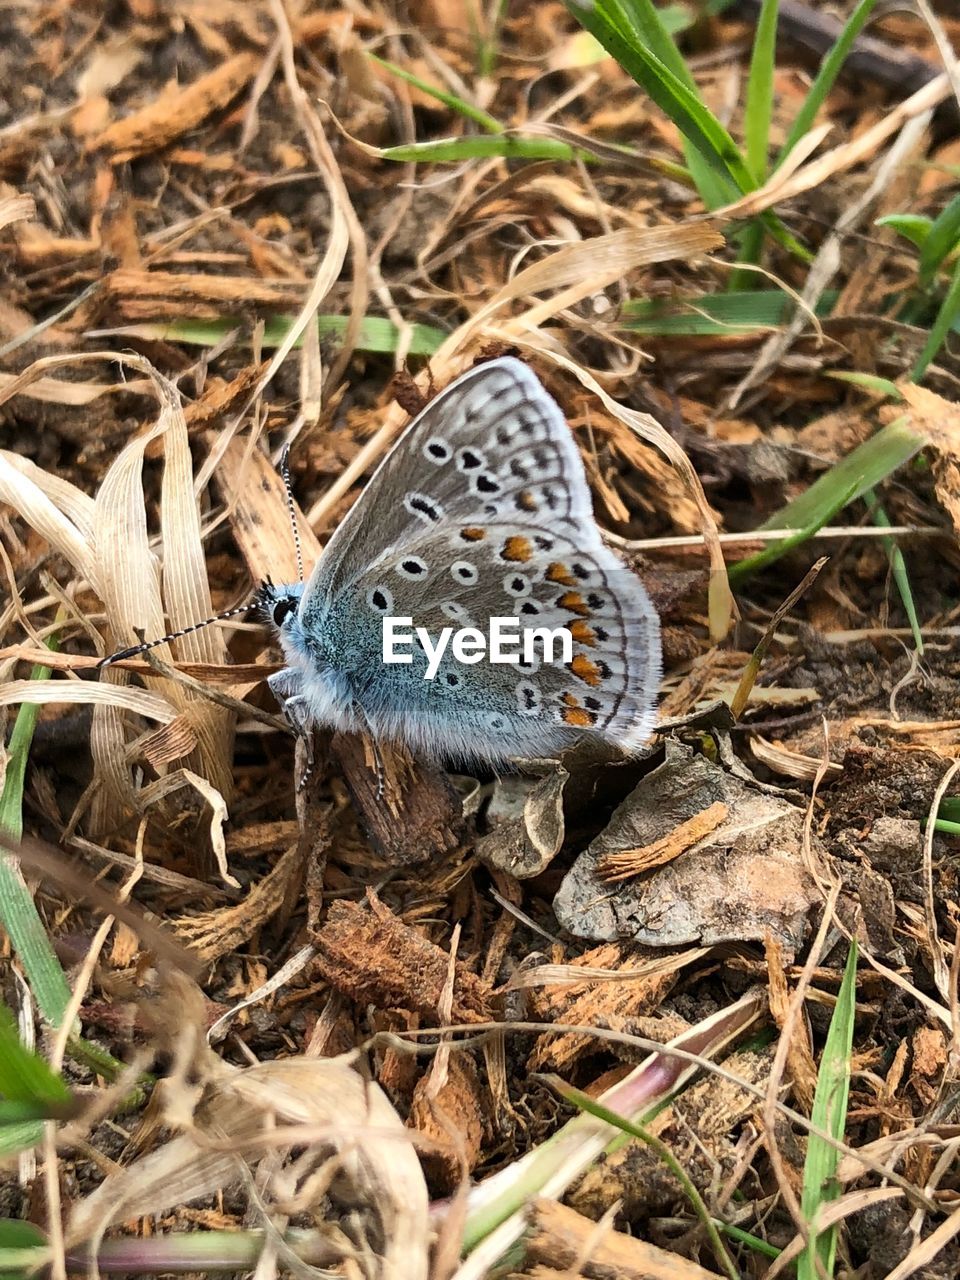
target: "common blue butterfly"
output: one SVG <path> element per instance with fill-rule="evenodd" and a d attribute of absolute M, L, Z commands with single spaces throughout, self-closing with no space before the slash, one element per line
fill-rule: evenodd
<path fill-rule="evenodd" d="M 336 531 L 306 583 L 261 586 L 254 601 L 277 628 L 287 665 L 268 681 L 298 732 L 326 726 L 405 744 L 419 755 L 481 762 L 555 755 L 584 735 L 597 735 L 629 752 L 640 748 L 651 732 L 661 667 L 659 618 L 641 583 L 603 542 L 594 518 L 583 463 L 562 412 L 531 370 L 516 358 L 503 357 L 478 365 L 446 387 L 409 425 Z M 428 656 L 414 644 L 411 663 L 391 665 L 383 661 L 383 623 L 386 616 L 408 617 L 432 636 L 451 626 L 484 628 L 492 617 L 515 617 L 522 627 L 565 628 L 573 639 L 570 661 L 464 665 L 447 649 L 432 679 L 424 679 Z"/>

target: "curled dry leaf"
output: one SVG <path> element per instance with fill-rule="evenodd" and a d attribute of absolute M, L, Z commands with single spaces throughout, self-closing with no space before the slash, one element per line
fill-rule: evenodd
<path fill-rule="evenodd" d="M 545 770 L 540 777 L 509 775 L 498 779 L 494 785 L 494 793 L 487 811 L 487 820 L 494 828 L 477 842 L 476 851 L 481 858 L 495 867 L 519 879 L 529 878 L 544 871 L 562 847 L 565 833 L 563 798 L 569 774 L 563 766 L 554 766 Z"/>
<path fill-rule="evenodd" d="M 250 449 L 246 441 L 234 438 L 224 450 L 217 469 L 217 478 L 227 502 L 230 525 L 252 579 L 258 581 L 269 575 L 277 582 L 295 582 L 298 570 L 290 513 L 283 482 L 278 470 L 260 448 Z M 294 519 L 307 572 L 320 556 L 322 548 L 311 526 L 294 502 Z"/>
<path fill-rule="evenodd" d="M 74 406 L 84 406 L 105 395 L 116 394 L 149 393 L 150 387 L 148 381 L 139 379 L 123 384 L 94 383 L 86 381 L 72 382 L 51 378 L 39 378 L 28 386 L 22 393 L 26 397 L 44 402 Z M 0 390 L 8 390 L 16 380 L 16 375 L 0 372 Z"/>
<path fill-rule="evenodd" d="M 164 724 L 171 724 L 178 713 L 165 699 L 158 695 L 142 689 L 50 680 L 14 680 L 6 683 L 0 690 L 0 706 L 13 705 L 26 702 L 35 705 L 58 703 L 82 704 L 120 708 Z"/>
<path fill-rule="evenodd" d="M 780 744 L 772 742 L 758 734 L 750 739 L 750 749 L 755 759 L 772 771 L 782 776 L 804 782 L 812 782 L 820 769 L 824 767 L 821 759 L 794 751 Z M 831 762 L 826 767 L 826 777 L 833 781 L 842 774 L 842 766 Z"/>
<path fill-rule="evenodd" d="M 231 1073 L 227 1067 L 220 1078 L 209 1083 L 194 1116 L 195 1127 L 127 1167 L 109 1175 L 95 1191 L 75 1205 L 67 1229 L 68 1247 L 75 1247 L 128 1218 L 157 1215 L 242 1182 L 250 1185 L 252 1171 L 265 1156 L 266 1175 L 258 1180 L 256 1202 L 260 1217 L 303 1215 L 318 1227 L 338 1225 L 345 1258 L 354 1258 L 355 1274 L 379 1280 L 425 1280 L 427 1273 L 427 1192 L 411 1137 L 380 1088 L 357 1072 L 347 1060 L 294 1057 Z"/>
<path fill-rule="evenodd" d="M 803 861 L 803 812 L 769 791 L 751 785 L 676 742 L 668 742 L 665 763 L 646 776 L 615 812 L 608 826 L 578 859 L 561 886 L 554 904 L 558 919 L 573 935 L 599 940 L 631 938 L 650 947 L 760 940 L 769 932 L 791 952 L 800 947 L 806 932 L 808 911 L 817 899 L 816 887 Z M 717 803 L 726 807 L 728 818 L 675 860 L 642 879 L 632 879 L 614 890 L 602 880 L 599 869 L 609 856 L 655 843 Z"/>

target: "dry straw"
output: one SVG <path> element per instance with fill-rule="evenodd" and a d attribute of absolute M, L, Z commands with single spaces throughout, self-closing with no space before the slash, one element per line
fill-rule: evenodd
<path fill-rule="evenodd" d="M 13 508 L 75 571 L 77 589 L 92 589 L 105 605 L 112 629 L 103 649 L 136 642 L 141 635 L 159 636 L 212 615 L 186 422 L 177 390 L 140 356 L 101 352 L 39 360 L 0 391 L 0 404 L 62 366 L 109 359 L 138 372 L 160 402 L 156 422 L 129 441 L 112 463 L 95 498 L 11 453 L 0 450 L 0 500 Z M 93 830 L 112 829 L 132 812 L 137 813 L 176 783 L 169 777 L 161 791 L 144 789 L 133 761 L 137 753 L 131 714 L 167 725 L 179 722 L 182 740 L 196 743 L 183 762 L 182 785 L 204 780 L 199 793 L 212 807 L 215 831 L 226 812 L 231 793 L 233 714 L 187 687 L 146 675 L 146 690 L 130 689 L 124 671 L 106 670 L 99 683 L 76 679 L 9 683 L 0 695 L 3 701 L 87 703 L 94 709 L 90 743 L 96 772 L 89 794 Z M 143 468 L 146 451 L 157 442 L 163 450 L 158 552 L 152 548 L 143 489 Z M 223 636 L 217 628 L 206 628 L 177 641 L 178 657 L 187 662 L 223 666 L 227 657 Z M 160 656 L 172 661 L 168 646 L 162 646 Z"/>

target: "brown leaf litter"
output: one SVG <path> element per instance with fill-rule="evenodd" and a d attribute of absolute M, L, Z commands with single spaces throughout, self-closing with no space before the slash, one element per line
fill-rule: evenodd
<path fill-rule="evenodd" d="M 539 1072 L 608 1099 L 637 1074 L 678 1069 L 656 1046 L 730 1018 L 738 1036 L 762 1014 L 764 1042 L 731 1042 L 650 1121 L 717 1217 L 792 1255 L 803 1245 L 790 1205 L 802 1182 L 812 1095 L 851 937 L 859 944 L 850 1105 L 838 1186 L 840 1265 L 868 1278 L 955 1269 L 955 941 L 960 884 L 951 836 L 928 825 L 939 800 L 956 801 L 960 491 L 955 348 L 947 341 L 920 387 L 907 380 L 925 332 L 891 317 L 890 300 L 915 288 L 916 252 L 875 218 L 904 210 L 936 217 L 951 198 L 958 144 L 943 123 L 952 92 L 930 24 L 905 13 L 878 17 L 859 81 L 839 80 L 802 148 L 757 192 L 709 218 L 674 166 L 686 164 L 678 132 L 560 6 L 506 8 L 493 25 L 461 3 L 414 3 L 409 13 L 259 0 L 134 1 L 115 10 L 53 3 L 13 10 L 0 60 L 0 237 L 4 260 L 0 369 L 0 708 L 31 703 L 39 712 L 26 770 L 24 829 L 62 840 L 79 862 L 70 875 L 43 874 L 36 901 L 76 983 L 83 1033 L 130 1063 L 131 1076 L 105 1089 L 80 1061 L 67 1066 L 84 1106 L 48 1149 L 48 1181 L 3 1182 L 10 1205 L 77 1247 L 256 1223 L 266 1235 L 257 1275 L 311 1265 L 353 1276 L 483 1275 L 504 1255 L 517 1277 L 706 1277 L 721 1267 L 676 1178 L 647 1145 L 574 1122 Z M 277 457 L 290 443 L 295 523 L 307 572 L 411 411 L 476 359 L 508 351 L 527 359 L 565 410 L 586 465 L 599 521 L 635 565 L 665 621 L 661 735 L 633 760 L 581 751 L 501 776 L 464 777 L 355 738 L 316 734 L 310 783 L 296 793 L 306 762 L 261 683 L 278 665 L 270 633 L 237 616 L 95 675 L 100 655 L 241 605 L 259 580 L 297 581 L 297 555 Z M 729 593 L 725 566 L 770 543 L 746 537 L 902 410 L 835 371 L 895 381 L 925 450 L 877 489 L 903 554 L 925 647 L 918 655 L 883 543 L 867 536 L 863 503 L 849 504 L 821 546 L 803 542 Z M 768 238 L 754 289 L 786 286 L 814 301 L 831 275 L 839 297 L 831 315 L 730 333 L 637 332 L 633 302 L 655 300 L 693 318 L 730 287 L 732 218 L 769 208 L 819 257 L 816 275 Z M 475 133 L 474 123 L 367 58 L 370 50 L 494 115 L 514 135 L 582 149 L 588 160 L 388 161 L 382 147 Z M 751 0 L 678 35 L 705 97 L 741 138 Z M 491 1258 L 460 1258 L 460 1231 L 499 1184 L 561 1146 L 567 1155 L 547 1198 L 534 1186 Z M 810 5 L 781 4 L 772 141 L 787 136 L 811 69 L 790 42 L 823 25 Z M 153 1056 L 166 1078 L 131 1118 L 118 1108 Z M 171 322 L 225 322 L 206 346 L 178 340 Z M 770 644 L 748 700 L 729 710 L 761 637 Z M 760 1274 L 768 1263 L 746 1244 L 726 1241 L 739 1271 Z M 416 323 L 441 334 L 430 360 L 407 354 Z M 783 616 L 777 612 L 822 551 L 831 561 Z M 387 320 L 390 350 L 366 350 L 360 321 Z M 337 316 L 342 337 L 319 337 L 315 316 Z M 264 340 L 282 315 L 292 321 L 279 349 Z M 184 943 L 202 987 L 175 969 Z M 960 21 L 940 4 L 947 40 L 960 40 Z"/>

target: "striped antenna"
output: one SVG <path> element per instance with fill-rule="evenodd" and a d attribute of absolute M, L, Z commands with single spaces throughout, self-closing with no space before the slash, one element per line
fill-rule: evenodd
<path fill-rule="evenodd" d="M 256 607 L 264 608 L 265 600 L 272 599 L 272 593 L 264 594 L 272 584 L 267 578 L 248 603 L 227 610 L 205 620 L 151 641 L 117 651 L 100 660 L 96 668 L 102 669 L 118 661 L 132 658 L 147 652 L 159 646 L 193 633 L 214 623 L 234 617 Z M 279 470 L 284 485 L 287 507 L 293 535 L 300 583 L 304 581 L 302 550 L 296 518 L 296 511 L 288 463 L 289 446 L 284 446 L 279 461 Z"/>
<path fill-rule="evenodd" d="M 161 645 L 195 632 L 215 622 L 228 619 L 246 612 L 257 604 L 256 598 L 243 604 L 222 612 L 206 620 L 168 634 L 157 639 L 117 651 L 100 660 L 96 669 L 102 669 L 118 661 L 135 657 Z"/>
<path fill-rule="evenodd" d="M 285 445 L 282 450 L 279 461 L 279 470 L 285 489 L 287 507 L 293 536 L 298 570 L 298 578 L 299 582 L 304 582 L 304 575 L 302 551 L 296 515 L 296 510 L 289 468 L 289 445 Z"/>

